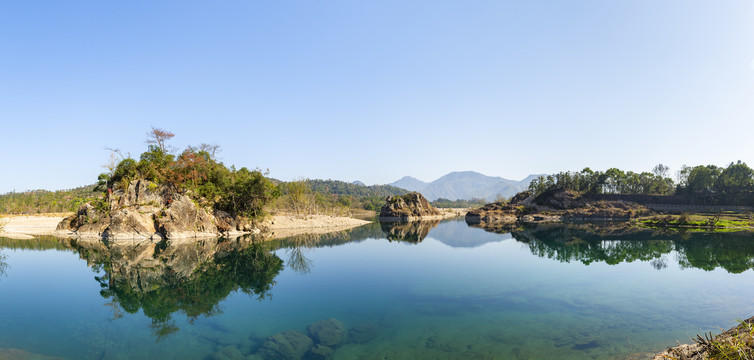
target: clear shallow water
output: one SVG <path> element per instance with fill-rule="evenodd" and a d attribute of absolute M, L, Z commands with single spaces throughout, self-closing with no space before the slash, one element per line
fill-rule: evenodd
<path fill-rule="evenodd" d="M 463 221 L 407 225 L 373 224 L 344 234 L 302 237 L 260 244 L 250 239 L 216 240 L 159 245 L 136 243 L 109 245 L 48 238 L 32 242 L 0 240 L 0 255 L 0 347 L 73 359 L 197 359 L 260 358 L 266 337 L 291 329 L 306 334 L 308 324 L 335 317 L 349 328 L 363 330 L 333 352 L 336 359 L 459 359 L 463 358 L 536 359 L 619 359 L 660 350 L 678 340 L 686 342 L 697 333 L 720 330 L 754 314 L 754 237 L 732 234 L 670 236 L 645 232 L 632 233 L 554 226 L 497 233 L 467 226 Z"/>

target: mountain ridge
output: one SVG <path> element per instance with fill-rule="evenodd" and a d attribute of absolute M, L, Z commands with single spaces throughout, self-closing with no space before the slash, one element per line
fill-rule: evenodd
<path fill-rule="evenodd" d="M 394 182 L 387 184 L 393 186 L 422 193 L 428 200 L 433 201 L 441 198 L 452 200 L 480 198 L 492 202 L 497 196 L 510 197 L 527 188 L 532 179 L 537 178 L 540 174 L 531 174 L 519 181 L 507 179 L 500 177 L 490 176 L 474 171 L 453 171 L 431 182 L 425 182 L 410 176 L 405 176 Z"/>

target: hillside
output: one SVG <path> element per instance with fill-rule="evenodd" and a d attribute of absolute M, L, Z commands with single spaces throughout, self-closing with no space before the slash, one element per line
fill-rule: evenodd
<path fill-rule="evenodd" d="M 94 200 L 102 194 L 94 191 L 95 185 L 89 185 L 67 190 L 50 191 L 44 190 L 37 190 L 22 192 L 13 192 L 0 195 L 0 213 L 7 214 L 25 214 L 48 213 L 71 212 L 76 210 L 82 204 Z"/>
<path fill-rule="evenodd" d="M 494 177 L 471 171 L 451 172 L 431 182 L 427 183 L 409 176 L 404 177 L 388 185 L 422 193 L 430 202 L 440 198 L 452 200 L 477 198 L 492 201 L 499 195 L 505 197 L 510 197 L 527 188 L 532 179 L 536 178 L 540 175 L 531 175 L 520 181 L 507 179 L 500 177 Z"/>

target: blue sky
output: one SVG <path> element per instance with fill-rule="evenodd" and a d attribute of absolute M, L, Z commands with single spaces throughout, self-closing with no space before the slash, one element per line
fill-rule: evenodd
<path fill-rule="evenodd" d="M 531 173 L 616 167 L 644 172 L 662 161 L 674 172 L 682 165 L 723 164 L 738 160 L 754 164 L 754 2 L 744 0 L 528 1 L 182 1 L 3 1 L 0 8 L 0 193 L 33 189 L 62 189 L 93 183 L 109 156 L 104 147 L 119 148 L 135 157 L 147 148 L 143 141 L 152 125 L 174 131 L 176 147 L 204 142 L 220 144 L 225 164 L 268 169 L 276 179 L 325 178 L 386 184 L 408 174 L 428 182 L 451 171 L 470 170 L 518 180 Z"/>

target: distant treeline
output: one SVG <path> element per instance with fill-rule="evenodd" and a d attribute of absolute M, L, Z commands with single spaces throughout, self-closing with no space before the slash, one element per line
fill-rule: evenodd
<path fill-rule="evenodd" d="M 630 171 L 626 172 L 616 168 L 611 168 L 604 172 L 596 171 L 586 168 L 579 172 L 563 172 L 537 178 L 530 183 L 528 190 L 535 196 L 549 191 L 568 190 L 584 194 L 660 195 L 672 195 L 686 199 L 688 203 L 728 205 L 754 205 L 754 171 L 743 162 L 739 161 L 724 168 L 713 165 L 702 165 L 691 167 L 684 165 L 678 173 L 678 183 L 666 175 L 669 168 L 659 163 L 651 172 L 634 173 Z"/>
<path fill-rule="evenodd" d="M 293 212 L 299 214 L 320 214 L 325 213 L 329 214 L 346 212 L 351 209 L 360 209 L 378 211 L 385 203 L 386 197 L 407 194 L 407 190 L 388 185 L 377 185 L 367 186 L 354 184 L 336 180 L 305 179 L 297 181 L 285 182 L 278 182 L 279 196 L 273 203 L 273 208 Z"/>
<path fill-rule="evenodd" d="M 68 190 L 51 191 L 41 190 L 37 190 L 22 192 L 13 192 L 0 195 L 0 213 L 9 214 L 27 214 L 50 213 L 71 212 L 76 210 L 81 204 L 95 200 L 102 194 L 94 192 L 95 185 L 90 185 Z"/>
<path fill-rule="evenodd" d="M 464 208 L 479 207 L 489 202 L 484 199 L 475 198 L 470 200 L 461 199 L 455 200 L 451 200 L 443 198 L 438 198 L 437 200 L 429 202 L 431 205 L 438 208 Z"/>

